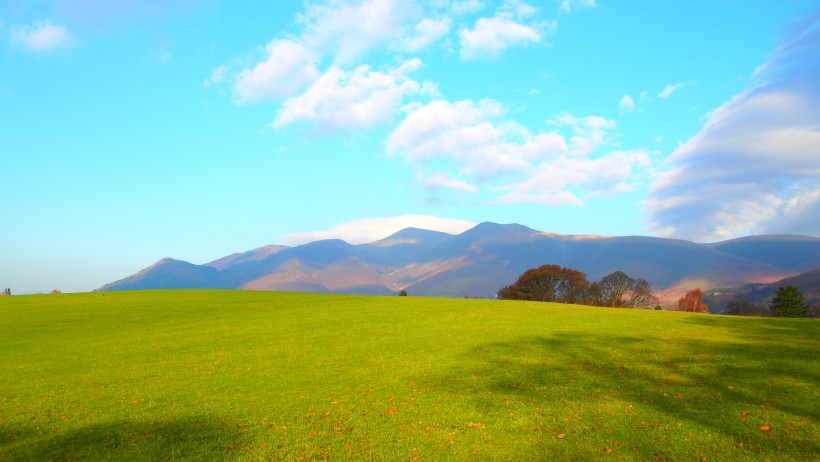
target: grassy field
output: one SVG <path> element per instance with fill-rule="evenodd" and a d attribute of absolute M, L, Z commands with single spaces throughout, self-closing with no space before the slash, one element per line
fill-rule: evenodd
<path fill-rule="evenodd" d="M 370 297 L 235 291 L 161 291 L 0 297 L 0 460 L 460 460 L 608 460 L 759 461 L 818 460 L 820 456 L 820 323 L 816 320 L 754 319 L 652 311 L 621 310 L 523 302 L 405 297 Z"/>

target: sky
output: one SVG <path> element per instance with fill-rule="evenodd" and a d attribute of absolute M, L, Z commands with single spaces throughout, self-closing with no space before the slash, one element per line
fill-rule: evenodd
<path fill-rule="evenodd" d="M 335 0 L 260 2 L 233 0 L 1 0 L 0 17 L 0 287 L 20 293 L 88 291 L 134 273 L 166 256 L 199 264 L 269 244 L 295 245 L 319 239 L 340 238 L 354 244 L 376 240 L 409 226 L 459 233 L 480 222 L 515 223 L 558 234 L 643 235 L 712 242 L 753 234 L 795 234 L 820 236 L 820 5 L 817 1 L 745 0 L 686 1 L 682 0 Z"/>

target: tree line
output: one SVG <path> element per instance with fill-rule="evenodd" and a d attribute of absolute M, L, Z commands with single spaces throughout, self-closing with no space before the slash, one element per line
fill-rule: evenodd
<path fill-rule="evenodd" d="M 651 283 L 646 280 L 632 278 L 622 271 L 616 271 L 595 282 L 588 281 L 585 274 L 576 270 L 555 265 L 545 265 L 525 271 L 516 282 L 501 289 L 496 296 L 500 299 L 551 302 L 588 305 L 605 307 L 650 308 L 656 305 L 659 299 L 653 294 Z"/>

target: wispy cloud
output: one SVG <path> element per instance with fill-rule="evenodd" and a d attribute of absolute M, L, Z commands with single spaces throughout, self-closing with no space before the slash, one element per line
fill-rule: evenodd
<path fill-rule="evenodd" d="M 445 218 L 432 215 L 399 215 L 401 216 L 374 218 L 365 218 L 342 223 L 334 226 L 327 230 L 314 231 L 290 234 L 283 238 L 283 243 L 290 245 L 297 245 L 324 239 L 341 239 L 351 244 L 359 244 L 373 242 L 387 237 L 403 229 L 411 227 L 444 232 L 452 234 L 459 234 L 475 226 L 476 223 L 464 220 Z"/>
<path fill-rule="evenodd" d="M 659 98 L 664 99 L 668 98 L 674 93 L 689 84 L 689 82 L 680 82 L 673 84 L 667 85 L 658 95 Z"/>
<path fill-rule="evenodd" d="M 226 65 L 222 65 L 215 69 L 211 75 L 211 76 L 203 80 L 203 87 L 207 88 L 212 86 L 219 85 L 223 83 L 227 80 L 230 68 Z"/>
<path fill-rule="evenodd" d="M 308 4 L 304 13 L 297 16 L 303 32 L 297 39 L 314 53 L 332 57 L 335 65 L 348 65 L 356 63 L 374 49 L 385 49 L 397 42 L 401 42 L 414 33 L 412 26 L 423 18 L 423 8 L 414 0 L 403 1 L 397 0 L 366 0 L 357 2 L 345 1 L 316 2 Z"/>
<path fill-rule="evenodd" d="M 444 37 L 450 32 L 452 24 L 451 19 L 446 18 L 424 18 L 414 26 L 412 34 L 399 40 L 393 47 L 399 51 L 404 51 L 413 53 L 421 51 L 427 48 Z"/>
<path fill-rule="evenodd" d="M 657 234 L 699 240 L 718 240 L 749 233 L 776 233 L 786 230 L 813 235 L 820 235 L 820 102 L 820 13 L 795 26 L 792 32 L 774 52 L 758 73 L 759 85 L 740 94 L 710 114 L 703 129 L 670 157 L 671 169 L 659 175 L 652 186 L 646 205 L 650 218 L 650 226 Z"/>
<path fill-rule="evenodd" d="M 464 181 L 453 178 L 443 173 L 437 173 L 422 179 L 420 181 L 429 188 L 434 189 L 441 187 L 453 190 L 469 193 L 474 193 L 478 192 L 478 188 L 475 186 Z"/>
<path fill-rule="evenodd" d="M 624 95 L 619 102 L 619 108 L 621 113 L 629 113 L 635 110 L 635 102 L 633 98 L 629 95 Z"/>
<path fill-rule="evenodd" d="M 559 0 L 559 8 L 561 12 L 568 13 L 584 9 L 596 7 L 596 0 Z"/>
<path fill-rule="evenodd" d="M 464 28 L 459 31 L 459 37 L 461 49 L 461 57 L 467 60 L 495 58 L 506 49 L 515 46 L 522 46 L 541 42 L 545 35 L 555 30 L 556 23 L 552 21 L 542 22 L 532 21 L 525 19 L 534 14 L 536 9 L 524 2 L 517 2 L 513 4 L 507 3 L 492 17 L 478 19 L 472 28 Z"/>
<path fill-rule="evenodd" d="M 38 21 L 31 24 L 11 26 L 10 31 L 9 41 L 12 48 L 38 53 L 46 52 L 57 49 L 70 47 L 74 42 L 72 35 L 66 27 L 47 21 Z"/>

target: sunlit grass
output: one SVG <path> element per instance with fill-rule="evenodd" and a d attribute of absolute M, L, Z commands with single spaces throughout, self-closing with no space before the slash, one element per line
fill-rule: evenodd
<path fill-rule="evenodd" d="M 819 456 L 820 324 L 815 320 L 751 319 L 650 311 L 619 310 L 538 303 L 407 297 L 370 297 L 230 291 L 163 291 L 3 297 L 0 307 L 0 460 L 299 460 L 303 459 L 450 460 L 814 460 Z"/>

